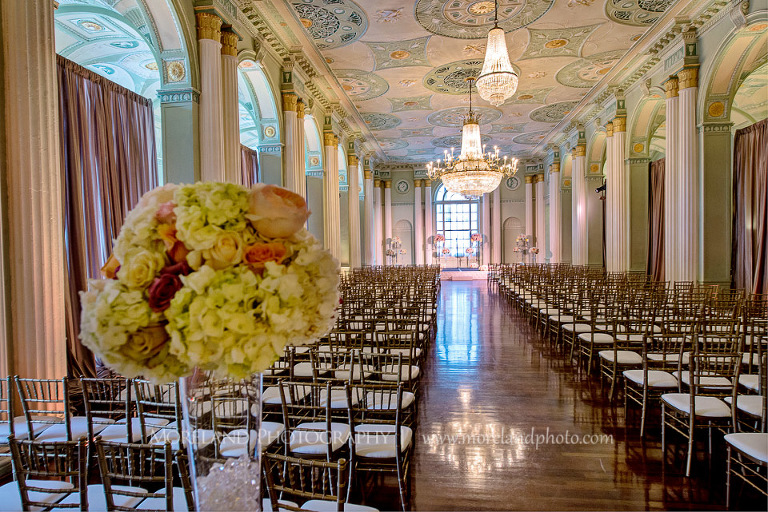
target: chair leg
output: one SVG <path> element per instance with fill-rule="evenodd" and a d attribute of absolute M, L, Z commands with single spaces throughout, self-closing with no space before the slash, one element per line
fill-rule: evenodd
<path fill-rule="evenodd" d="M 661 442 L 662 454 L 663 466 L 667 465 L 666 464 L 666 439 L 665 416 L 665 408 L 663 400 L 661 406 Z M 643 414 L 645 414 L 645 399 L 644 401 Z M 641 430 L 642 432 L 642 425 Z"/>
<path fill-rule="evenodd" d="M 727 460 L 726 487 L 725 508 L 730 509 L 731 483 L 731 479 L 732 449 L 730 445 L 728 445 L 727 450 Z"/>
<path fill-rule="evenodd" d="M 689 432 L 687 461 L 686 464 L 686 477 L 690 477 L 690 471 L 694 446 L 694 431 L 693 415 L 691 415 Z"/>

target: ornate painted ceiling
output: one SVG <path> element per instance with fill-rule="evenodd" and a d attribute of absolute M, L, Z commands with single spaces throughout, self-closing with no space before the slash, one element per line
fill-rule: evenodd
<path fill-rule="evenodd" d="M 462 118 L 468 107 L 468 88 L 465 77 L 478 75 L 483 63 L 486 35 L 493 26 L 494 2 L 486 0 L 368 0 L 357 3 L 350 0 L 289 0 L 299 18 L 390 161 L 418 163 L 441 157 L 445 148 L 459 147 Z M 525 158 L 613 66 L 675 0 L 499 0 L 499 24 L 506 32 L 510 57 L 521 79 L 517 93 L 497 109 L 476 97 L 484 144 L 500 146 L 502 153 Z"/>

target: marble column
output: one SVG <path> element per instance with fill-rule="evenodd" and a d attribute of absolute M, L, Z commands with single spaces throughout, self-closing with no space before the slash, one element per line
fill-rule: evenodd
<path fill-rule="evenodd" d="M 573 149 L 572 174 L 572 187 L 573 191 L 572 206 L 572 260 L 574 265 L 587 265 L 588 257 L 587 232 L 587 211 L 585 191 L 585 145 L 579 144 Z"/>
<path fill-rule="evenodd" d="M 535 244 L 534 237 L 535 239 L 535 208 L 533 194 L 533 183 L 535 176 L 533 175 L 525 175 L 525 234 L 530 237 L 531 244 Z"/>
<path fill-rule="evenodd" d="M 382 197 L 382 188 L 383 186 L 381 180 L 375 179 L 373 193 L 374 222 L 373 231 L 375 236 L 374 245 L 375 250 L 374 255 L 374 261 L 376 265 L 383 265 L 385 261 L 384 254 L 383 226 Z"/>
<path fill-rule="evenodd" d="M 696 120 L 696 105 L 698 85 L 698 67 L 683 68 L 678 74 L 679 88 L 679 111 L 677 188 L 677 229 L 676 233 L 678 250 L 675 276 L 678 281 L 697 281 L 699 262 L 698 240 L 699 218 L 698 142 Z"/>
<path fill-rule="evenodd" d="M 629 268 L 629 253 L 628 249 L 629 239 L 628 235 L 629 215 L 629 206 L 626 165 L 625 160 L 626 126 L 626 117 L 620 116 L 613 119 L 613 135 L 612 172 L 614 183 L 608 185 L 612 189 L 613 205 L 613 210 L 610 214 L 612 218 L 612 226 L 614 237 L 613 245 L 614 261 L 614 272 L 626 272 Z"/>
<path fill-rule="evenodd" d="M 414 191 L 415 195 L 414 204 L 414 227 L 415 261 L 416 265 L 424 265 L 424 247 L 425 243 L 424 238 L 424 224 L 422 204 L 422 180 L 416 179 L 414 181 Z"/>
<path fill-rule="evenodd" d="M 357 268 L 361 266 L 361 255 L 359 194 L 360 190 L 358 165 L 359 161 L 356 155 L 351 152 L 348 155 L 348 165 L 347 169 L 348 183 L 348 215 L 349 237 L 350 267 Z"/>
<path fill-rule="evenodd" d="M 432 181 L 428 179 L 423 181 L 424 195 L 424 214 L 425 236 L 425 263 L 430 266 L 433 262 L 433 256 L 434 248 L 431 242 L 430 242 L 435 234 L 435 231 L 433 217 L 432 194 Z"/>
<path fill-rule="evenodd" d="M 238 35 L 232 32 L 221 32 L 221 39 L 222 114 L 223 128 L 224 168 L 225 181 L 232 183 L 242 183 L 239 119 L 237 56 Z"/>
<path fill-rule="evenodd" d="M 296 130 L 295 134 L 296 156 L 296 165 L 294 169 L 295 175 L 293 186 L 295 192 L 303 197 L 307 198 L 306 170 L 305 151 L 305 131 L 304 127 L 305 107 L 305 103 L 299 98 L 297 102 L 296 119 Z"/>
<path fill-rule="evenodd" d="M 363 265 L 374 265 L 376 252 L 375 248 L 376 238 L 375 232 L 374 203 L 374 185 L 371 171 L 366 169 L 364 172 L 364 241 L 363 245 L 364 249 Z"/>
<path fill-rule="evenodd" d="M 666 95 L 666 126 L 664 184 L 664 221 L 663 225 L 664 233 L 663 245 L 664 249 L 664 280 L 674 282 L 677 278 L 676 266 L 677 240 L 676 234 L 677 226 L 677 190 L 678 162 L 677 155 L 679 144 L 679 110 L 678 77 L 670 77 L 665 83 Z"/>
<path fill-rule="evenodd" d="M 0 301 L 3 329 L 0 333 L 0 369 L 4 376 L 17 374 L 25 378 L 61 378 L 67 375 L 65 296 L 65 263 L 63 186 L 60 165 L 58 86 L 55 47 L 53 6 L 50 0 L 0 2 L 2 25 L 0 32 L 3 72 L 6 78 L 3 91 L 5 111 L 0 113 L 4 127 L 4 172 L 5 188 L 2 200 L 2 226 L 5 266 L 0 272 L 4 284 Z"/>
<path fill-rule="evenodd" d="M 615 248 L 615 239 L 613 211 L 615 206 L 613 194 L 614 178 L 614 164 L 613 123 L 609 121 L 606 125 L 606 151 L 605 172 L 607 187 L 606 185 L 605 200 L 605 264 L 607 272 L 615 272 L 616 265 Z"/>
<path fill-rule="evenodd" d="M 388 240 L 392 238 L 392 209 L 391 186 L 391 180 L 383 181 L 384 187 L 384 242 L 386 246 Z"/>
<path fill-rule="evenodd" d="M 492 236 L 491 241 L 492 251 L 492 262 L 496 264 L 502 263 L 502 243 L 503 245 L 502 234 L 501 194 L 498 188 L 492 192 Z"/>
<path fill-rule="evenodd" d="M 224 139 L 224 129 L 222 103 L 221 25 L 223 21 L 218 16 L 209 13 L 197 12 L 197 31 L 199 46 L 200 76 L 201 91 L 200 98 L 200 124 L 199 129 L 200 147 L 201 181 L 226 181 Z"/>
<path fill-rule="evenodd" d="M 484 238 L 482 246 L 482 263 L 486 265 L 491 263 L 491 204 L 491 194 L 484 194 L 482 197 L 482 233 Z"/>
<path fill-rule="evenodd" d="M 550 167 L 550 180 L 549 184 L 550 190 L 550 225 L 549 240 L 551 256 L 550 263 L 558 263 L 562 262 L 561 245 L 562 217 L 562 201 L 560 187 L 560 162 L 554 162 Z"/>
<path fill-rule="evenodd" d="M 324 132 L 325 161 L 324 186 L 324 220 L 325 246 L 335 258 L 341 260 L 340 210 L 339 185 L 338 152 L 338 138 L 333 132 Z"/>
<path fill-rule="evenodd" d="M 298 193 L 297 175 L 299 166 L 298 124 L 298 96 L 292 92 L 283 92 L 282 96 L 284 124 L 285 143 L 284 150 L 284 179 L 285 188 Z"/>
<path fill-rule="evenodd" d="M 538 262 L 544 262 L 546 257 L 545 213 L 545 202 L 544 198 L 545 192 L 544 174 L 536 174 L 536 197 L 535 201 L 536 211 L 535 219 L 536 233 L 536 247 L 538 247 L 540 251 L 540 256 L 536 257 Z"/>

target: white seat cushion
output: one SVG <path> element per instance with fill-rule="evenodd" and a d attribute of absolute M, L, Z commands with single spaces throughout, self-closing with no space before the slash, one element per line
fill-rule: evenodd
<path fill-rule="evenodd" d="M 139 442 L 141 439 L 141 423 L 139 418 L 131 418 L 131 427 L 132 441 L 127 441 L 127 425 L 125 420 L 120 420 L 113 424 L 108 426 L 99 433 L 103 441 L 114 442 Z M 166 419 L 158 418 L 145 418 L 145 424 L 148 437 L 159 431 L 159 427 L 167 425 L 170 422 Z"/>
<path fill-rule="evenodd" d="M 260 442 L 261 450 L 263 451 L 278 439 L 285 430 L 284 425 L 281 423 L 268 421 L 264 421 L 261 423 L 260 434 Z"/>
<path fill-rule="evenodd" d="M 598 344 L 612 344 L 614 340 L 610 334 L 598 332 L 590 332 L 586 333 L 583 333 L 578 336 L 580 340 L 587 342 L 593 341 L 593 343 Z"/>
<path fill-rule="evenodd" d="M 291 452 L 298 454 L 313 455 L 326 454 L 328 441 L 325 422 L 312 422 L 299 424 L 291 433 L 289 444 Z M 331 447 L 333 452 L 342 447 L 348 441 L 350 434 L 350 429 L 349 425 L 341 423 L 331 423 Z"/>
<path fill-rule="evenodd" d="M 337 512 L 337 503 L 333 501 L 315 500 L 311 500 L 304 503 L 301 507 L 304 510 L 316 512 Z M 347 503 L 344 503 L 343 508 L 344 512 L 378 512 L 378 509 L 372 507 Z"/>
<path fill-rule="evenodd" d="M 355 406 L 359 404 L 359 397 L 353 394 L 352 399 L 352 404 L 348 404 L 346 390 L 344 389 L 335 389 L 331 388 L 331 400 L 330 407 L 333 409 L 345 409 L 350 406 Z M 322 389 L 320 393 L 320 399 L 319 406 L 326 406 L 328 401 L 327 390 Z"/>
<path fill-rule="evenodd" d="M 407 381 L 412 379 L 416 379 L 419 375 L 420 370 L 418 366 L 414 365 L 403 365 L 399 374 L 401 381 Z M 398 380 L 397 365 L 385 365 L 382 369 L 381 379 L 384 381 L 390 381 L 394 382 Z"/>
<path fill-rule="evenodd" d="M 361 365 L 355 365 L 352 374 L 352 380 L 357 381 L 361 381 L 361 374 L 365 379 L 371 376 L 373 372 L 373 368 L 368 365 L 364 365 L 361 369 Z M 337 379 L 347 381 L 350 379 L 350 371 L 349 369 L 350 365 L 341 365 L 334 373 L 334 377 Z"/>
<path fill-rule="evenodd" d="M 17 440 L 23 440 L 28 438 L 28 427 L 25 416 L 16 416 L 13 421 L 14 429 L 14 435 Z M 7 438 L 10 434 L 10 423 L 6 421 L 7 422 L 0 423 L 0 443 L 7 444 Z M 41 424 L 33 422 L 33 430 L 39 434 L 45 430 L 51 424 Z"/>
<path fill-rule="evenodd" d="M 355 453 L 361 457 L 374 458 L 394 458 L 396 455 L 396 447 L 395 426 L 386 424 L 364 424 L 355 428 Z M 403 452 L 411 445 L 413 433 L 411 429 L 402 425 L 400 428 L 400 451 Z"/>
<path fill-rule="evenodd" d="M 576 324 L 566 324 L 562 326 L 562 330 L 570 332 L 581 333 L 592 332 L 592 327 L 590 324 L 578 323 Z"/>
<path fill-rule="evenodd" d="M 314 376 L 314 372 L 312 363 L 306 362 L 302 362 L 294 365 L 294 376 L 304 378 L 310 378 Z M 321 366 L 318 366 L 318 375 L 326 375 L 330 370 Z"/>
<path fill-rule="evenodd" d="M 259 433 L 254 430 L 236 429 L 229 432 L 221 438 L 220 451 L 220 456 L 230 458 L 237 458 L 247 454 L 254 453 L 259 437 Z"/>
<path fill-rule="evenodd" d="M 189 510 L 184 489 L 179 487 L 172 487 L 172 504 L 174 512 Z M 164 498 L 146 498 L 135 508 L 138 510 L 165 510 L 166 506 L 166 502 Z M 161 489 L 158 493 L 165 495 L 165 489 Z"/>
<path fill-rule="evenodd" d="M 67 441 L 67 431 L 65 423 L 51 425 L 35 437 L 35 441 L 43 441 L 48 442 L 63 441 Z M 72 436 L 72 440 L 78 440 L 79 438 L 88 436 L 88 421 L 86 417 L 82 416 L 75 416 L 70 419 L 70 427 Z M 94 433 L 96 434 L 108 426 L 106 425 L 115 421 L 105 418 L 98 418 L 98 423 L 94 423 Z"/>
<path fill-rule="evenodd" d="M 16 480 L 3 485 L 0 489 L 0 511 L 18 511 L 22 510 L 22 506 L 20 492 Z M 33 480 L 31 479 L 27 481 L 27 486 L 59 490 L 70 489 L 74 489 L 73 485 L 67 482 L 50 480 Z M 30 491 L 29 498 L 31 501 L 48 503 L 54 503 L 60 500 L 66 495 L 60 494 L 52 494 Z M 38 507 L 33 507 L 32 510 L 43 510 Z"/>
<path fill-rule="evenodd" d="M 279 387 L 273 386 L 265 389 L 262 395 L 262 403 L 269 405 L 281 405 L 282 401 Z M 294 389 L 297 399 L 303 399 L 310 392 L 311 388 L 308 386 L 295 386 Z M 291 395 L 286 388 L 286 396 L 285 396 L 287 403 L 291 404 Z M 252 412 L 258 414 L 258 412 L 252 410 Z"/>
<path fill-rule="evenodd" d="M 262 512 L 273 512 L 272 504 L 270 498 L 265 498 L 262 502 Z M 294 502 L 286 500 L 278 500 L 278 505 L 283 505 L 297 509 L 299 508 L 298 504 Z M 288 512 L 288 509 L 280 507 L 278 512 Z"/>
<path fill-rule="evenodd" d="M 730 388 L 732 384 L 731 380 L 725 377 L 713 376 L 701 376 L 699 379 L 699 384 L 701 387 L 722 388 Z M 686 370 L 679 375 L 677 371 L 673 372 L 673 375 L 681 380 L 685 385 L 690 385 L 690 372 Z"/>
<path fill-rule="evenodd" d="M 737 395 L 737 409 L 752 416 L 760 417 L 762 413 L 763 396 L 759 395 Z M 731 404 L 732 402 L 732 397 L 725 397 L 724 399 L 726 403 Z"/>
<path fill-rule="evenodd" d="M 676 363 L 680 360 L 679 353 L 667 353 L 666 355 L 661 353 L 648 353 L 647 356 L 649 361 L 657 362 Z M 686 365 L 689 364 L 690 359 L 690 355 L 687 351 L 683 355 L 682 364 Z"/>
<path fill-rule="evenodd" d="M 179 441 L 179 432 L 174 428 L 160 429 L 150 440 L 148 444 L 162 445 L 170 441 L 172 450 L 177 450 L 180 448 Z M 200 447 L 204 447 L 209 445 L 215 440 L 215 434 L 212 430 L 204 429 L 198 429 L 193 431 L 193 434 L 189 437 Z M 174 422 L 168 425 L 173 426 Z"/>
<path fill-rule="evenodd" d="M 731 416 L 731 411 L 729 406 L 724 402 L 716 397 L 706 396 L 695 396 L 694 416 L 712 418 L 727 418 Z M 687 393 L 670 393 L 662 395 L 661 399 L 668 405 L 679 411 L 690 414 L 690 395 Z"/>
<path fill-rule="evenodd" d="M 753 365 L 759 365 L 760 361 L 759 354 L 755 353 L 750 354 L 749 352 L 742 354 L 742 364 L 747 365 L 751 363 Z"/>
<path fill-rule="evenodd" d="M 549 319 L 555 321 L 559 321 L 563 323 L 569 322 L 573 322 L 574 318 L 572 315 L 561 315 L 558 317 L 557 313 L 549 316 Z"/>
<path fill-rule="evenodd" d="M 88 510 L 100 512 L 107 511 L 107 504 L 104 486 L 100 484 L 87 485 L 88 501 Z M 143 498 L 130 496 L 118 495 L 113 494 L 113 498 L 115 506 L 130 507 L 135 507 L 142 502 Z M 139 493 L 147 493 L 145 489 L 138 487 L 130 486 L 112 485 L 113 490 L 129 491 Z M 62 504 L 74 504 L 79 503 L 79 495 L 74 493 L 57 503 Z M 67 508 L 53 508 L 50 512 L 70 512 L 77 509 Z"/>
<path fill-rule="evenodd" d="M 648 384 L 649 388 L 678 388 L 678 381 L 671 373 L 658 370 L 648 370 Z M 626 379 L 640 386 L 644 386 L 644 375 L 643 370 L 627 370 L 622 373 Z"/>
<path fill-rule="evenodd" d="M 643 334 L 633 333 L 628 334 L 626 333 L 619 333 L 615 336 L 617 340 L 641 343 L 643 340 L 644 336 Z"/>
<path fill-rule="evenodd" d="M 768 463 L 768 433 L 734 433 L 723 436 L 726 442 L 743 453 L 763 463 Z"/>
<path fill-rule="evenodd" d="M 643 361 L 641 355 L 633 351 L 619 350 L 615 352 L 617 364 L 624 365 L 641 365 Z M 599 357 L 607 361 L 614 362 L 614 350 L 605 350 L 599 352 Z"/>
<path fill-rule="evenodd" d="M 740 385 L 749 390 L 754 391 L 759 391 L 759 375 L 749 374 L 743 374 L 739 376 L 738 381 Z"/>
<path fill-rule="evenodd" d="M 386 395 L 380 392 L 369 392 L 366 396 L 366 405 L 369 409 L 380 410 L 394 410 L 397 408 L 396 399 L 396 393 L 394 390 L 390 395 Z M 401 408 L 405 409 L 411 406 L 415 400 L 415 396 L 412 392 L 404 391 L 403 390 Z"/>
<path fill-rule="evenodd" d="M 389 354 L 408 356 L 410 355 L 410 350 L 407 348 L 391 348 L 387 350 Z M 414 357 L 419 358 L 422 353 L 422 349 L 418 347 L 414 347 L 413 354 Z"/>

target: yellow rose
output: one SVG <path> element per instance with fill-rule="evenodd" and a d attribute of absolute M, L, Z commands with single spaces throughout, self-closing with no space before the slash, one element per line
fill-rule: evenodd
<path fill-rule="evenodd" d="M 308 210 L 306 201 L 299 195 L 286 189 L 272 185 L 257 184 L 252 187 L 249 197 L 249 211 L 246 216 L 258 233 L 267 238 L 288 238 L 302 228 L 310 214 Z"/>
<path fill-rule="evenodd" d="M 143 249 L 139 248 L 127 252 L 117 274 L 118 280 L 127 287 L 133 289 L 143 289 L 148 287 L 152 282 L 161 269 L 165 267 L 167 262 L 164 254 Z"/>
<path fill-rule="evenodd" d="M 121 348 L 121 352 L 130 359 L 136 362 L 143 362 L 151 359 L 157 355 L 169 341 L 169 337 L 164 326 L 159 324 L 149 326 L 130 335 L 129 339 Z"/>
<path fill-rule="evenodd" d="M 203 257 L 207 265 L 211 266 L 214 270 L 219 270 L 239 264 L 241 262 L 243 254 L 243 240 L 239 233 L 233 232 L 223 232 L 217 238 L 213 247 L 203 251 Z"/>

